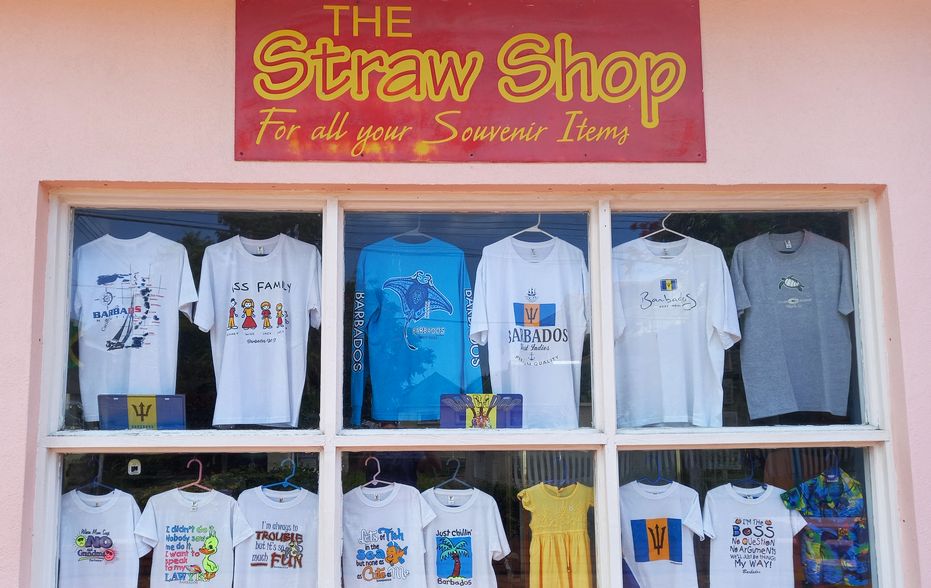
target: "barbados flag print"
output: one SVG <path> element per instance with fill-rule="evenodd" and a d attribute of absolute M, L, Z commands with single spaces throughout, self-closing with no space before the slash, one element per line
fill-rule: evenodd
<path fill-rule="evenodd" d="M 634 547 L 635 562 L 666 561 L 682 563 L 682 527 L 680 519 L 665 518 L 631 520 L 631 529 Z"/>
<path fill-rule="evenodd" d="M 515 323 L 518 326 L 533 327 L 556 326 L 556 304 L 552 303 L 542 304 L 518 303 L 513 303 Z"/>
<path fill-rule="evenodd" d="M 677 289 L 677 279 L 661 279 L 660 282 L 660 287 L 661 291 L 673 291 Z"/>

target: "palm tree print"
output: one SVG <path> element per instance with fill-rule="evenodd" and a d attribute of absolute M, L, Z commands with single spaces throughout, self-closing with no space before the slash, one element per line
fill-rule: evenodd
<path fill-rule="evenodd" d="M 461 540 L 454 543 L 448 538 L 444 536 L 438 545 L 439 555 L 440 559 L 452 559 L 454 565 L 451 573 L 447 578 L 456 578 L 461 576 L 461 557 L 466 556 L 470 556 L 469 543 L 465 540 Z"/>

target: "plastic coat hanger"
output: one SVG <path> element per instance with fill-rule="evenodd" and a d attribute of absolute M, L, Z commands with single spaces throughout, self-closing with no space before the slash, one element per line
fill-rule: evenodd
<path fill-rule="evenodd" d="M 434 489 L 440 489 L 452 483 L 458 483 L 465 487 L 465 489 L 472 489 L 475 487 L 460 478 L 459 479 L 458 474 L 460 470 L 460 460 L 453 458 L 446 461 L 447 466 L 454 462 L 455 462 L 455 470 L 451 477 L 435 486 Z"/>
<path fill-rule="evenodd" d="M 743 478 L 730 482 L 731 486 L 747 489 L 762 488 L 764 491 L 768 486 L 768 485 L 755 479 L 754 476 L 756 465 L 755 460 L 748 454 L 744 455 L 745 463 L 749 468 L 750 472 L 749 475 Z"/>
<path fill-rule="evenodd" d="M 673 480 L 666 478 L 662 475 L 662 466 L 661 457 L 657 454 L 656 459 L 657 463 L 656 468 L 656 477 L 651 479 L 647 476 L 638 479 L 637 482 L 643 484 L 657 486 L 669 484 L 673 483 Z"/>
<path fill-rule="evenodd" d="M 374 460 L 376 464 L 376 472 L 370 481 L 362 485 L 362 487 L 381 487 L 378 485 L 393 486 L 395 482 L 386 482 L 378 479 L 381 472 L 380 462 L 377 457 L 370 456 L 365 459 L 363 466 L 367 465 L 370 461 Z"/>
<path fill-rule="evenodd" d="M 524 233 L 538 233 L 546 236 L 551 239 L 555 239 L 556 237 L 548 232 L 540 228 L 541 223 L 542 219 L 542 214 L 538 212 L 538 217 L 537 222 L 533 225 L 510 235 L 506 238 L 513 238 Z"/>
<path fill-rule="evenodd" d="M 667 220 L 671 217 L 673 213 L 668 213 L 661 222 L 661 228 L 648 234 L 641 237 L 641 239 L 648 239 L 648 238 L 664 232 L 667 232 L 680 237 L 685 238 L 689 238 L 684 234 L 676 231 L 667 227 L 666 224 Z"/>
<path fill-rule="evenodd" d="M 104 494 L 110 493 L 116 489 L 102 482 L 103 466 L 103 456 L 97 456 L 97 472 L 92 480 L 85 484 L 76 488 L 77 491 L 89 494 L 94 491 L 101 490 L 105 490 Z"/>
<path fill-rule="evenodd" d="M 430 235 L 426 234 L 421 231 L 421 215 L 417 214 L 417 224 L 415 228 L 393 236 L 392 238 L 397 240 L 399 239 L 420 238 L 426 240 L 431 240 L 432 238 Z"/>
<path fill-rule="evenodd" d="M 291 466 L 291 472 L 284 479 L 280 481 L 262 485 L 262 489 L 270 489 L 280 487 L 290 489 L 301 489 L 301 487 L 289 481 L 296 476 L 296 462 L 291 458 L 287 458 L 279 464 L 283 467 L 289 462 Z"/>
<path fill-rule="evenodd" d="M 203 484 L 202 485 L 203 463 L 197 458 L 193 458 L 187 463 L 186 468 L 190 469 L 192 463 L 196 463 L 198 467 L 198 475 L 196 480 L 190 483 L 178 487 L 177 489 L 180 490 L 191 487 L 201 489 L 210 492 L 213 489 Z"/>

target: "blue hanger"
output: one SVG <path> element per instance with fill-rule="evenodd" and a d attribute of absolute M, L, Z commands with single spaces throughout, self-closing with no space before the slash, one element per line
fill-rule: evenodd
<path fill-rule="evenodd" d="M 666 478 L 662 475 L 662 459 L 660 454 L 656 454 L 656 477 L 652 479 L 647 476 L 642 477 L 637 480 L 638 483 L 657 486 L 670 484 L 674 481 Z"/>
<path fill-rule="evenodd" d="M 280 463 L 283 468 L 286 463 L 291 463 L 291 473 L 282 480 L 280 481 L 268 484 L 262 486 L 263 489 L 269 489 L 277 487 L 292 489 L 301 489 L 301 487 L 289 481 L 296 475 L 296 462 L 291 458 L 287 458 Z"/>

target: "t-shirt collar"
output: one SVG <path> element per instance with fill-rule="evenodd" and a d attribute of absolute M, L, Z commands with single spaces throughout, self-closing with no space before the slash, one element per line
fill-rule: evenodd
<path fill-rule="evenodd" d="M 433 506 L 445 512 L 460 512 L 469 509 L 476 502 L 478 494 L 478 489 L 441 489 L 433 488 L 427 495 Z M 441 500 L 439 496 L 467 497 L 466 501 L 457 506 L 450 506 Z"/>
<path fill-rule="evenodd" d="M 81 492 L 77 490 L 73 490 L 70 494 L 75 505 L 80 509 L 86 512 L 93 513 L 100 513 L 110 509 L 116 502 L 119 495 L 119 491 L 115 490 L 103 495 L 94 495 Z"/>

